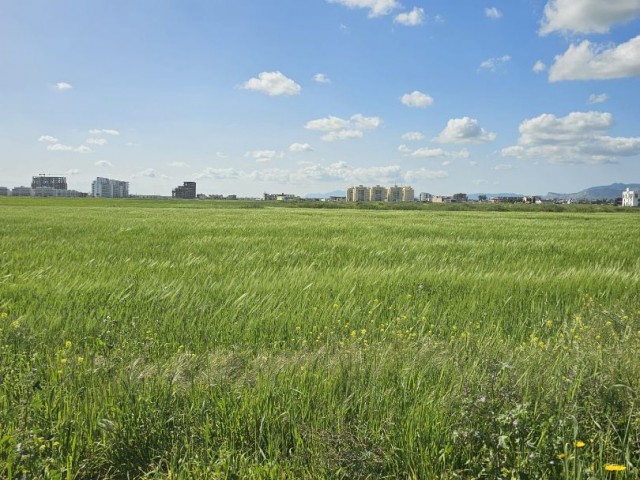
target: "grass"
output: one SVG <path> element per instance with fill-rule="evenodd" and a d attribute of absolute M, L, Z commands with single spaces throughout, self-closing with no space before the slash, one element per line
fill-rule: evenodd
<path fill-rule="evenodd" d="M 639 478 L 640 438 L 639 394 L 640 380 L 640 214 L 583 207 L 552 212 L 520 207 L 504 211 L 426 209 L 418 211 L 278 208 L 263 203 L 1 199 L 0 204 L 0 392 L 0 477 L 5 478 L 602 478 Z M 607 464 L 626 468 L 622 472 L 606 470 Z"/>

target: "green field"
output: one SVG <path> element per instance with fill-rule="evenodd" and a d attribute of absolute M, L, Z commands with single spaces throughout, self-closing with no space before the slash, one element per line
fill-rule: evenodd
<path fill-rule="evenodd" d="M 578 209 L 543 213 L 534 207 L 502 211 L 428 209 L 415 211 L 301 208 L 276 208 L 260 203 L 2 199 L 0 207 L 0 478 L 405 478 L 640 479 L 640 211 Z"/>

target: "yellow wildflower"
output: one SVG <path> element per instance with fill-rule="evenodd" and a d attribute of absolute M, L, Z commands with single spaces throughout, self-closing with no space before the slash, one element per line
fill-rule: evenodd
<path fill-rule="evenodd" d="M 72 346 L 72 342 L 70 340 L 66 340 L 65 343 L 65 347 L 66 349 L 70 349 Z"/>
<path fill-rule="evenodd" d="M 604 469 L 607 471 L 625 471 L 626 469 L 627 468 L 623 465 L 615 464 L 605 464 L 605 465 Z"/>
<path fill-rule="evenodd" d="M 577 440 L 575 443 L 575 447 L 580 448 L 581 448 L 585 447 L 586 443 L 580 440 Z"/>
<path fill-rule="evenodd" d="M 563 453 L 559 453 L 555 456 L 560 460 L 563 460 L 565 458 L 565 454 Z"/>
<path fill-rule="evenodd" d="M 65 358 L 61 358 L 60 361 L 61 364 L 65 364 L 67 363 L 67 359 Z"/>
<path fill-rule="evenodd" d="M 82 364 L 84 362 L 84 358 L 82 356 L 78 356 L 77 358 L 77 362 L 78 364 Z"/>
<path fill-rule="evenodd" d="M 8 318 L 8 313 L 4 312 L 3 312 L 1 313 L 0 314 L 0 318 L 4 319 Z"/>

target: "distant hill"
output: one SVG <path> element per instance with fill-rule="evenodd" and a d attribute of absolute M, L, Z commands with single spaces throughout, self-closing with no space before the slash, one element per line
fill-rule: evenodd
<path fill-rule="evenodd" d="M 335 190 L 335 191 L 324 193 L 311 193 L 307 194 L 304 198 L 311 199 L 316 198 L 321 199 L 325 199 L 334 196 L 342 196 L 342 197 L 346 196 L 346 191 L 340 190 Z"/>
<path fill-rule="evenodd" d="M 607 186 L 599 186 L 591 187 L 575 193 L 561 193 L 549 192 L 545 198 L 552 200 L 567 200 L 571 199 L 576 200 L 602 200 L 618 198 L 622 196 L 622 192 L 628 188 L 635 190 L 640 189 L 640 184 L 636 183 L 632 184 L 615 183 Z"/>

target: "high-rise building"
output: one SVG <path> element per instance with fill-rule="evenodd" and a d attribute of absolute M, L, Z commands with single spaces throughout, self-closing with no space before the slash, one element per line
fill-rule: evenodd
<path fill-rule="evenodd" d="M 183 185 L 175 188 L 172 192 L 172 198 L 191 199 L 196 199 L 196 182 L 183 182 Z"/>
<path fill-rule="evenodd" d="M 66 177 L 58 176 L 49 176 L 42 174 L 37 176 L 33 176 L 32 179 L 31 188 L 34 189 L 41 187 L 47 187 L 52 188 L 58 190 L 67 190 L 67 184 Z"/>
<path fill-rule="evenodd" d="M 639 195 L 637 191 L 633 191 L 628 188 L 622 192 L 622 206 L 631 207 L 639 207 Z"/>
<path fill-rule="evenodd" d="M 433 198 L 433 195 L 429 193 L 425 192 L 421 192 L 419 196 L 419 201 L 422 202 L 432 202 Z"/>
<path fill-rule="evenodd" d="M 355 186 L 347 188 L 347 202 L 362 202 L 369 201 L 369 188 L 362 185 Z"/>
<path fill-rule="evenodd" d="M 127 198 L 129 195 L 129 183 L 127 182 L 101 177 L 97 177 L 95 181 L 92 182 L 92 191 L 91 195 L 94 197 L 107 198 Z"/>
<path fill-rule="evenodd" d="M 374 202 L 381 202 L 385 201 L 387 192 L 387 188 L 377 185 L 369 188 L 369 201 Z"/>

